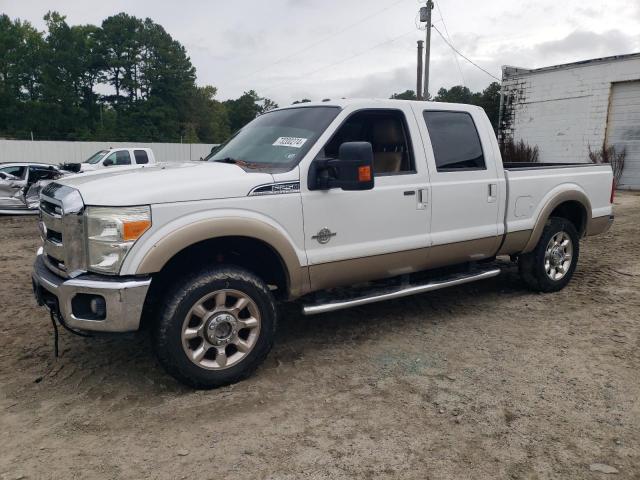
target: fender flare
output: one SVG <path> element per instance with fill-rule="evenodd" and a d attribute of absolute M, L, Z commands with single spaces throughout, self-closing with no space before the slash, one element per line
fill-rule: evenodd
<path fill-rule="evenodd" d="M 262 242 L 270 246 L 281 259 L 288 279 L 289 297 L 298 297 L 308 291 L 308 276 L 305 268 L 300 263 L 298 256 L 289 239 L 274 226 L 255 218 L 245 217 L 218 217 L 199 220 L 180 227 L 165 235 L 150 247 L 137 267 L 135 275 L 147 275 L 158 272 L 176 255 L 186 248 L 203 241 L 226 237 L 240 237 L 251 238 Z"/>
<path fill-rule="evenodd" d="M 589 225 L 592 218 L 592 209 L 590 200 L 583 191 L 576 189 L 562 191 L 556 194 L 546 201 L 538 216 L 531 235 L 522 253 L 528 253 L 534 250 L 542 234 L 544 228 L 552 212 L 560 205 L 566 202 L 573 201 L 577 202 L 582 205 L 585 211 L 585 223 L 583 231 L 578 233 L 583 234 L 589 230 Z"/>

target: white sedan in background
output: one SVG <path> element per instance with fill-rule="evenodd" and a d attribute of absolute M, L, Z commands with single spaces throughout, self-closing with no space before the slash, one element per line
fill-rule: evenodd
<path fill-rule="evenodd" d="M 45 184 L 66 174 L 56 166 L 39 163 L 21 162 L 0 163 L 0 214 L 19 215 L 37 214 L 39 205 L 39 190 Z"/>

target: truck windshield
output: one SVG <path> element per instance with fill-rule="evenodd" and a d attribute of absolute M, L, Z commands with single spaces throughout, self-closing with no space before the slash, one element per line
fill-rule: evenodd
<path fill-rule="evenodd" d="M 94 164 L 97 164 L 108 152 L 108 150 L 103 150 L 97 152 L 82 163 Z"/>
<path fill-rule="evenodd" d="M 340 111 L 339 107 L 323 107 L 303 107 L 286 109 L 269 112 L 258 117 L 233 135 L 229 140 L 214 151 L 206 160 L 233 163 L 244 164 L 251 168 L 271 168 L 287 170 L 296 165 L 310 149 L 322 133 L 336 117 Z"/>

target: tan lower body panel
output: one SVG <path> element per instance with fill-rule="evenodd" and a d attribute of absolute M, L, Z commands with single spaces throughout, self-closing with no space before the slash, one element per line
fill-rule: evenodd
<path fill-rule="evenodd" d="M 586 235 L 589 236 L 597 235 L 605 233 L 609 230 L 613 222 L 613 216 L 605 216 L 592 218 L 588 225 Z"/>
<path fill-rule="evenodd" d="M 525 230 L 521 231 L 511 232 L 506 235 L 505 240 L 498 253 L 498 255 L 509 255 L 519 253 L 523 251 L 527 244 L 532 234 L 532 230 Z"/>
<path fill-rule="evenodd" d="M 486 238 L 399 252 L 314 265 L 309 267 L 311 290 L 315 291 L 401 275 L 465 262 L 481 260 L 493 256 L 497 250 L 500 237 Z"/>

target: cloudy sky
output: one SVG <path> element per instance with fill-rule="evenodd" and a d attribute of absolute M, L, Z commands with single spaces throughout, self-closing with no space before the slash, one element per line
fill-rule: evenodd
<path fill-rule="evenodd" d="M 220 100 L 240 95 L 244 91 L 253 89 L 283 105 L 304 97 L 312 99 L 347 97 L 387 97 L 392 93 L 415 88 L 416 64 L 416 41 L 425 37 L 416 27 L 416 16 L 420 3 L 416 0 L 264 0 L 223 1 L 189 0 L 174 1 L 148 0 L 122 1 L 64 0 L 54 6 L 71 24 L 99 23 L 108 16 L 123 11 L 139 17 L 150 17 L 184 45 L 197 69 L 198 83 L 217 86 Z M 530 68 L 640 51 L 640 2 L 636 0 L 569 0 L 505 1 L 435 0 L 434 25 L 457 49 L 496 77 L 500 77 L 500 67 L 505 64 Z M 434 30 L 432 37 L 431 90 L 461 84 L 480 91 L 494 79 L 454 54 Z M 0 0 L 0 12 L 28 21 L 44 30 L 43 16 L 53 6 L 51 1 L 29 0 Z"/>

